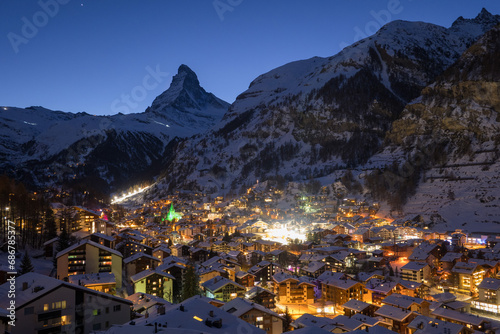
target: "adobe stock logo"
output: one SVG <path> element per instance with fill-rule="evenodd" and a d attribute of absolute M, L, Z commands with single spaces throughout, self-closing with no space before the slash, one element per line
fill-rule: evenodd
<path fill-rule="evenodd" d="M 224 13 L 230 11 L 228 12 L 233 12 L 234 8 L 240 5 L 243 1 L 244 0 L 214 0 L 212 4 L 220 20 L 223 21 L 224 19 Z"/>
<path fill-rule="evenodd" d="M 162 72 L 158 64 L 155 69 L 154 69 L 149 66 L 145 67 L 147 74 L 143 77 L 142 84 L 136 86 L 131 89 L 130 93 L 126 94 L 126 93 L 121 94 L 120 98 L 115 99 L 111 104 L 111 110 L 115 113 L 130 113 L 134 109 L 138 107 L 138 102 L 142 102 L 147 96 L 149 91 L 153 90 L 157 88 L 159 84 L 163 82 L 165 78 L 169 76 L 169 72 Z"/>
<path fill-rule="evenodd" d="M 50 19 L 55 17 L 59 13 L 60 5 L 64 5 L 70 2 L 70 0 L 41 0 L 37 2 L 41 9 L 32 15 L 31 20 L 26 17 L 21 17 L 22 25 L 20 34 L 13 32 L 8 32 L 7 37 L 13 49 L 16 54 L 20 51 L 19 48 L 21 44 L 26 44 L 38 34 L 39 30 L 47 25 Z"/>
<path fill-rule="evenodd" d="M 353 28 L 355 35 L 352 43 L 354 43 L 369 36 L 374 34 L 383 26 L 391 21 L 394 15 L 400 14 L 404 8 L 399 0 L 389 0 L 387 3 L 386 9 L 377 10 L 372 10 L 368 13 L 375 19 L 367 22 L 362 30 L 358 25 Z M 341 50 L 352 44 L 350 43 L 343 42 L 339 44 Z"/>

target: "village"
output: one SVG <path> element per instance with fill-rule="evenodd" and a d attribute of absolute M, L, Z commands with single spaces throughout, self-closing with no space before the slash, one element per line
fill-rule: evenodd
<path fill-rule="evenodd" d="M 49 275 L 29 272 L 16 278 L 18 305 L 16 326 L 28 333 L 36 329 L 40 333 L 66 332 L 151 333 L 151 328 L 174 327 L 210 333 L 236 332 L 242 325 L 249 332 L 275 334 L 296 330 L 309 333 L 448 333 L 452 334 L 491 333 L 500 328 L 500 236 L 470 233 L 462 230 L 440 231 L 421 218 L 394 220 L 378 216 L 379 204 L 343 194 L 298 194 L 284 198 L 283 191 L 270 186 L 249 188 L 245 195 L 229 200 L 201 195 L 175 194 L 159 201 L 146 202 L 136 207 L 116 205 L 97 211 L 78 206 L 69 207 L 58 203 L 52 204 L 58 227 L 68 231 L 46 242 L 38 257 L 55 264 Z M 0 266 L 0 290 L 5 293 L 9 287 L 7 266 Z M 0 331 L 9 330 L 7 305 L 0 304 L 3 327 Z"/>

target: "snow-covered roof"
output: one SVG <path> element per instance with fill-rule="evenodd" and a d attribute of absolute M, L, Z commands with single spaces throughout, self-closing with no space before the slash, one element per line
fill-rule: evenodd
<path fill-rule="evenodd" d="M 440 261 L 445 262 L 451 262 L 455 260 L 459 259 L 464 255 L 460 253 L 451 252 L 447 252 L 440 260 Z"/>
<path fill-rule="evenodd" d="M 209 280 L 202 283 L 202 286 L 207 289 L 213 292 L 217 291 L 223 287 L 229 284 L 231 284 L 238 287 L 242 289 L 246 289 L 243 286 L 227 278 L 219 276 L 216 276 Z"/>
<path fill-rule="evenodd" d="M 176 279 L 173 276 L 163 271 L 157 269 L 155 270 L 147 269 L 145 270 L 140 272 L 130 277 L 130 279 L 133 283 L 137 283 L 136 282 L 150 276 L 154 274 L 158 274 L 158 275 L 172 279 Z"/>
<path fill-rule="evenodd" d="M 375 310 L 375 315 L 382 316 L 386 318 L 395 320 L 400 321 L 402 321 L 411 315 L 413 312 L 408 310 L 395 307 L 391 305 L 384 305 L 381 307 L 376 311 Z"/>
<path fill-rule="evenodd" d="M 98 237 L 112 242 L 113 241 L 115 241 L 115 237 L 113 236 L 109 236 L 105 234 L 98 232 L 96 232 L 91 235 L 96 236 Z"/>
<path fill-rule="evenodd" d="M 419 271 L 428 265 L 427 263 L 423 262 L 410 261 L 402 267 L 401 266 L 401 270 Z"/>
<path fill-rule="evenodd" d="M 463 325 L 453 323 L 421 315 L 418 315 L 408 326 L 408 328 L 415 329 L 414 334 L 440 334 L 444 333 L 453 334 L 457 334 L 461 333 L 464 327 Z"/>
<path fill-rule="evenodd" d="M 114 274 L 109 272 L 103 272 L 99 273 L 82 274 L 74 275 L 70 275 L 68 278 L 68 282 L 73 284 L 86 286 L 93 285 L 111 284 L 116 283 L 116 279 Z"/>
<path fill-rule="evenodd" d="M 484 278 L 482 282 L 478 285 L 478 288 L 491 290 L 495 290 L 496 291 L 500 289 L 500 279 L 492 278 Z"/>
<path fill-rule="evenodd" d="M 330 278 L 328 279 L 322 280 L 321 283 L 335 287 L 344 290 L 351 288 L 357 284 L 362 284 L 357 281 L 349 279 L 342 279 Z"/>
<path fill-rule="evenodd" d="M 424 301 L 424 300 L 420 298 L 403 295 L 397 293 L 393 293 L 382 300 L 382 303 L 402 308 L 407 309 L 411 307 L 411 305 L 416 304 L 421 305 Z"/>
<path fill-rule="evenodd" d="M 263 312 L 280 319 L 284 319 L 276 313 L 270 310 L 259 304 L 238 297 L 228 302 L 220 308 L 238 317 L 240 317 L 251 310 L 255 309 L 259 311 Z"/>
<path fill-rule="evenodd" d="M 324 262 L 319 262 L 313 261 L 315 262 L 311 262 L 306 266 L 301 268 L 301 270 L 311 273 L 314 273 L 322 268 L 326 265 Z"/>
<path fill-rule="evenodd" d="M 312 327 L 311 326 L 302 328 L 292 331 L 288 332 L 284 332 L 283 334 L 331 334 L 331 332 L 327 330 L 317 327 Z"/>
<path fill-rule="evenodd" d="M 58 237 L 55 237 L 45 242 L 44 243 L 43 245 L 46 246 L 55 242 L 58 241 Z"/>
<path fill-rule="evenodd" d="M 123 257 L 121 253 L 115 250 L 97 243 L 90 240 L 82 240 L 61 251 L 56 254 L 56 258 L 58 258 L 63 255 L 83 245 L 87 244 L 98 248 L 102 250 L 107 251 L 111 253 L 120 257 Z"/>
<path fill-rule="evenodd" d="M 269 290 L 258 286 L 255 286 L 249 290 L 245 293 L 245 295 L 247 299 L 251 299 L 255 297 L 257 295 L 263 292 L 266 292 L 272 295 L 276 296 L 273 292 Z"/>
<path fill-rule="evenodd" d="M 155 305 L 159 304 L 168 305 L 172 305 L 171 303 L 162 298 L 145 293 L 139 292 L 132 294 L 125 298 L 133 303 L 133 308 L 134 310 L 138 310 L 142 308 L 147 309 Z"/>
<path fill-rule="evenodd" d="M 295 320 L 293 323 L 295 326 L 302 327 L 318 329 L 332 324 L 333 323 L 332 319 L 322 317 L 318 317 L 307 313 L 305 313 Z"/>
<path fill-rule="evenodd" d="M 350 300 L 343 304 L 342 307 L 359 312 L 363 311 L 365 309 L 370 306 L 370 304 L 365 302 L 354 299 L 350 299 Z"/>
<path fill-rule="evenodd" d="M 331 325 L 325 326 L 325 329 L 330 329 L 332 332 L 335 328 L 339 328 L 345 331 L 352 331 L 357 329 L 364 325 L 363 324 L 362 322 L 354 318 L 350 318 L 344 315 L 338 315 L 332 319 L 333 323 Z"/>
<path fill-rule="evenodd" d="M 444 303 L 452 301 L 455 301 L 457 297 L 453 294 L 449 292 L 443 292 L 445 293 L 436 294 L 431 296 L 432 298 L 438 302 Z"/>
<path fill-rule="evenodd" d="M 178 304 L 168 307 L 163 315 L 157 313 L 149 316 L 134 320 L 134 324 L 129 323 L 122 325 L 115 325 L 106 331 L 106 334 L 133 334 L 154 333 L 154 322 L 162 326 L 157 328 L 163 330 L 159 333 L 189 334 L 202 333 L 240 333 L 265 334 L 264 330 L 255 327 L 233 315 L 207 302 L 206 298 L 195 296 Z M 219 320 L 220 326 L 213 324 Z"/>
<path fill-rule="evenodd" d="M 441 307 L 430 313 L 434 316 L 438 316 L 441 317 L 462 323 L 468 323 L 475 326 L 479 326 L 484 322 L 489 320 L 479 316 L 450 309 L 446 309 Z"/>
<path fill-rule="evenodd" d="M 124 263 L 127 264 L 131 262 L 144 257 L 158 262 L 162 262 L 159 259 L 151 255 L 142 252 L 138 252 L 128 257 L 123 260 Z"/>
<path fill-rule="evenodd" d="M 73 289 L 84 291 L 84 292 L 125 303 L 133 304 L 125 299 L 124 299 L 91 289 L 66 282 L 47 276 L 33 272 L 29 272 L 16 278 L 15 284 L 16 286 L 16 309 L 22 308 L 28 303 L 62 286 Z M 10 281 L 1 285 L 0 286 L 0 295 L 7 296 L 10 286 Z M 9 305 L 9 299 L 5 298 L 0 298 L 0 308 L 7 308 Z M 23 285 L 27 285 L 27 289 L 23 289 Z"/>

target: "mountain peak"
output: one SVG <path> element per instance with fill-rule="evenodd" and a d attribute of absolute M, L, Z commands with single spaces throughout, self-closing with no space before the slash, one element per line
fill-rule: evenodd
<path fill-rule="evenodd" d="M 216 97 L 211 93 L 206 92 L 200 85 L 197 75 L 186 65 L 183 64 L 179 66 L 177 74 L 173 76 L 172 81 L 169 88 L 157 97 L 156 97 L 151 106 L 147 111 L 168 117 L 170 122 L 177 124 L 181 124 L 184 126 L 195 123 L 192 118 L 200 119 L 210 119 L 204 126 L 208 124 L 212 124 L 220 119 L 227 109 L 230 104 Z"/>
<path fill-rule="evenodd" d="M 481 24 L 490 28 L 500 22 L 500 15 L 494 15 L 484 8 L 482 8 L 482 9 L 474 19 L 466 19 L 461 16 L 459 17 L 453 22 L 452 27 L 455 26 L 465 23 L 472 23 Z"/>
<path fill-rule="evenodd" d="M 183 64 L 179 66 L 177 74 L 173 77 L 171 87 L 175 84 L 181 84 L 183 87 L 186 83 L 189 85 L 195 85 L 200 86 L 199 81 L 195 72 L 190 69 L 187 65 Z"/>

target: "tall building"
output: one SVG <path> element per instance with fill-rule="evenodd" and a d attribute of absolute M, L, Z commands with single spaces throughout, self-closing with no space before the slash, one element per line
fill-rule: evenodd
<path fill-rule="evenodd" d="M 89 240 L 83 240 L 57 253 L 56 257 L 57 261 L 57 278 L 62 280 L 71 275 L 99 273 L 104 272 L 110 272 L 114 274 L 116 281 L 116 288 L 120 289 L 122 285 L 122 254 L 115 250 Z"/>

